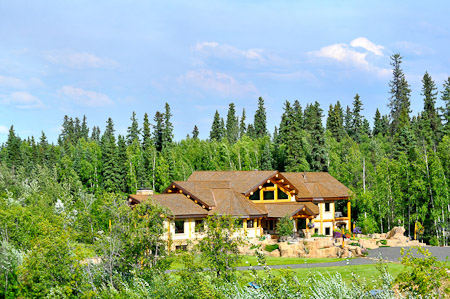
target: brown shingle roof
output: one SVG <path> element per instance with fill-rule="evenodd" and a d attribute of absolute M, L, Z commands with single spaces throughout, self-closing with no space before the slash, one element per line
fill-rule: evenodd
<path fill-rule="evenodd" d="M 174 185 L 181 189 L 186 193 L 189 194 L 209 207 L 213 207 L 217 205 L 214 197 L 212 193 L 212 188 L 230 188 L 230 182 L 226 181 L 198 181 L 194 182 L 188 181 L 174 181 L 165 192 L 166 193 L 169 188 Z"/>
<path fill-rule="evenodd" d="M 268 213 L 267 217 L 272 218 L 279 218 L 284 217 L 287 213 L 289 216 L 293 216 L 297 214 L 300 214 L 312 216 L 316 217 L 319 213 L 319 208 L 314 204 L 310 202 L 299 203 L 297 202 L 290 203 L 276 203 L 264 204 L 266 208 Z M 303 211 L 301 210 L 306 209 Z"/>
<path fill-rule="evenodd" d="M 324 172 L 309 172 L 305 173 L 282 173 L 289 181 L 296 186 L 299 192 L 295 197 L 299 199 L 322 198 L 347 198 L 350 196 L 349 189 L 328 173 Z"/>
<path fill-rule="evenodd" d="M 169 210 L 175 218 L 203 217 L 205 217 L 208 215 L 208 211 L 204 209 L 199 205 L 194 203 L 193 200 L 189 199 L 183 194 L 164 194 L 142 195 L 135 195 L 134 194 L 128 196 L 139 203 L 148 200 L 152 200 L 156 203 L 161 205 L 169 209 Z"/>
<path fill-rule="evenodd" d="M 220 215 L 229 215 L 243 218 L 256 217 L 261 217 L 266 216 L 267 212 L 264 206 L 255 204 L 249 200 L 242 194 L 234 190 L 229 188 L 225 188 L 221 189 L 217 188 L 218 189 L 212 189 L 213 196 L 215 197 L 217 204 L 215 208 L 209 211 L 209 215 L 212 215 L 216 213 Z"/>
<path fill-rule="evenodd" d="M 284 177 L 283 174 L 276 171 L 194 171 L 188 179 L 188 182 L 205 181 L 225 181 L 230 183 L 230 187 L 236 191 L 245 195 L 247 195 L 252 191 L 256 190 L 259 186 L 264 184 L 269 179 L 273 178 L 277 173 L 280 179 Z"/>

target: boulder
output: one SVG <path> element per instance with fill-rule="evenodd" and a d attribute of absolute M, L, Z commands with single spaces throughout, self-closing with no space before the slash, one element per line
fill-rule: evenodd
<path fill-rule="evenodd" d="M 277 249 L 276 249 L 271 252 L 264 252 L 266 256 L 271 257 L 280 257 L 281 255 L 279 250 Z"/>
<path fill-rule="evenodd" d="M 372 240 L 361 239 L 358 241 L 361 246 L 361 247 L 369 249 L 373 249 L 378 248 L 378 245 L 376 244 L 376 240 L 370 239 Z"/>
<path fill-rule="evenodd" d="M 395 227 L 390 231 L 386 234 L 386 239 L 402 239 L 406 236 L 404 236 L 405 231 L 404 227 L 397 227 L 399 226 Z"/>

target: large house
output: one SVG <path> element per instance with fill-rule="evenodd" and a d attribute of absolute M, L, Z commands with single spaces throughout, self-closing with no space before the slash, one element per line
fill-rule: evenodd
<path fill-rule="evenodd" d="M 267 234 L 276 234 L 276 224 L 278 220 L 286 215 L 290 216 L 294 223 L 294 232 L 303 235 L 314 233 L 331 236 L 335 227 L 343 227 L 350 228 L 351 212 L 349 197 L 349 189 L 329 174 L 324 172 L 282 173 L 275 171 L 196 171 L 185 181 L 174 181 L 166 188 L 162 194 L 152 194 L 151 190 L 138 190 L 137 194 L 129 195 L 129 205 L 135 205 L 147 200 L 151 200 L 167 208 L 171 213 L 165 224 L 167 233 L 166 238 L 170 236 L 172 240 L 182 241 L 201 237 L 203 229 L 203 220 L 208 216 L 216 213 L 220 215 L 230 215 L 238 218 L 241 231 L 249 237 L 257 237 Z M 336 211 L 336 201 L 345 201 L 340 203 L 341 211 Z M 343 213 L 346 208 L 346 217 Z"/>

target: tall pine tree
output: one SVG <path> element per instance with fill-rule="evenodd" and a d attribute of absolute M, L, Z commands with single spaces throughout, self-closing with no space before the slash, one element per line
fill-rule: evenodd
<path fill-rule="evenodd" d="M 266 111 L 264 105 L 264 101 L 262 97 L 259 97 L 258 102 L 258 107 L 255 113 L 254 120 L 255 139 L 256 138 L 261 138 L 267 135 L 267 134 Z"/>
<path fill-rule="evenodd" d="M 239 124 L 238 119 L 236 115 L 236 112 L 234 103 L 230 103 L 228 112 L 227 116 L 226 127 L 226 134 L 229 144 L 233 144 L 238 140 L 239 136 Z"/>
<path fill-rule="evenodd" d="M 216 110 L 213 121 L 211 129 L 209 138 L 212 140 L 220 141 L 222 139 L 221 120 L 220 116 L 218 111 Z"/>
<path fill-rule="evenodd" d="M 130 127 L 128 127 L 127 133 L 127 145 L 130 146 L 133 142 L 135 140 L 139 140 L 140 129 L 138 127 L 138 122 L 136 118 L 136 114 L 133 110 L 132 115 L 132 116 L 130 119 L 132 122 Z"/>
<path fill-rule="evenodd" d="M 388 105 L 391 110 L 390 114 L 391 120 L 391 132 L 394 134 L 400 130 L 402 126 L 409 124 L 410 102 L 410 87 L 406 80 L 405 76 L 401 68 L 402 58 L 399 54 L 395 54 L 391 56 L 393 71 L 393 77 L 389 83 L 391 97 Z"/>

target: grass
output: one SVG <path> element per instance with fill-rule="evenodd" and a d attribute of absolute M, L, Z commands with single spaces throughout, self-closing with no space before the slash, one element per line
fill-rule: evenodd
<path fill-rule="evenodd" d="M 321 263 L 325 263 L 341 261 L 344 259 L 336 258 L 307 258 L 275 257 L 266 257 L 266 261 L 267 265 L 286 265 L 290 264 Z M 251 266 L 249 265 L 255 266 L 258 264 L 256 256 L 252 256 L 244 255 L 238 265 L 239 266 Z"/>
<path fill-rule="evenodd" d="M 305 281 L 312 276 L 321 274 L 325 276 L 331 274 L 340 273 L 344 282 L 348 284 L 352 283 L 353 279 L 352 272 L 357 276 L 359 281 L 365 280 L 369 287 L 380 285 L 380 274 L 377 269 L 375 264 L 371 264 L 369 265 L 354 265 L 344 266 L 326 267 L 308 268 L 290 269 L 297 277 L 300 282 Z M 387 270 L 394 278 L 406 268 L 403 265 L 394 263 L 387 263 Z M 275 275 L 281 274 L 284 270 L 279 270 L 273 269 L 272 272 Z M 248 276 L 248 271 L 239 271 L 239 275 Z M 256 272 L 263 277 L 266 274 L 261 270 Z"/>
<path fill-rule="evenodd" d="M 266 262 L 268 266 L 275 265 L 286 265 L 293 264 L 329 263 L 341 261 L 344 259 L 338 258 L 301 258 L 279 257 L 266 257 Z M 257 257 L 253 256 L 243 255 L 237 266 L 257 266 L 258 262 L 257 261 Z M 170 259 L 172 259 L 171 269 L 176 270 L 182 269 L 184 267 L 178 258 L 177 260 L 177 256 L 171 256 Z M 196 257 L 197 261 L 200 261 L 200 256 Z"/>

